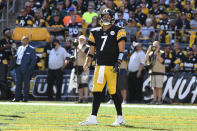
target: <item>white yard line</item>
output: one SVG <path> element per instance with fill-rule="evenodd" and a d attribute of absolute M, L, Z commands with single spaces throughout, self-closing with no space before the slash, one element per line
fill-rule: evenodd
<path fill-rule="evenodd" d="M 82 104 L 68 103 L 64 102 L 66 103 L 47 103 L 31 102 L 27 103 L 17 102 L 18 103 L 14 102 L 0 102 L 0 105 L 27 105 L 42 106 L 88 106 L 88 107 L 93 105 L 91 104 Z M 127 105 L 122 105 L 123 107 L 134 108 L 159 108 L 174 109 L 197 109 L 197 106 L 187 105 L 188 106 L 178 105 L 145 105 L 141 104 L 143 105 L 139 104 L 140 105 L 134 104 L 125 104 Z M 107 107 L 114 107 L 114 105 L 112 104 L 103 104 L 100 106 Z"/>

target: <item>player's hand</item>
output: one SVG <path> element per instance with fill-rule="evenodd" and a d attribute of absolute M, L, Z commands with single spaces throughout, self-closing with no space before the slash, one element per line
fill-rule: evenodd
<path fill-rule="evenodd" d="M 88 72 L 89 70 L 88 64 L 84 64 L 83 68 L 84 72 Z"/>
<path fill-rule="evenodd" d="M 120 66 L 121 64 L 118 60 L 113 67 L 113 72 L 115 73 L 119 73 L 120 69 Z"/>

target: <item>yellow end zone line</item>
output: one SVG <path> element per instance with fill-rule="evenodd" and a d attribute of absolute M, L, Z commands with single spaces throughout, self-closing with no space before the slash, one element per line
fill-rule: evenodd
<path fill-rule="evenodd" d="M 68 103 L 47 103 L 49 102 L 45 103 L 29 102 L 28 103 L 16 102 L 0 102 L 0 105 L 22 105 L 37 106 L 74 106 L 78 107 L 76 106 L 85 107 L 90 107 L 93 105 L 91 104 L 84 104 Z M 152 105 L 138 104 L 140 105 L 134 104 L 125 104 L 127 105 L 122 105 L 122 107 L 135 108 L 153 108 L 168 109 L 197 109 L 197 106 L 187 105 L 188 106 L 178 105 Z M 106 107 L 114 107 L 114 105 L 112 104 L 101 104 L 101 106 Z"/>

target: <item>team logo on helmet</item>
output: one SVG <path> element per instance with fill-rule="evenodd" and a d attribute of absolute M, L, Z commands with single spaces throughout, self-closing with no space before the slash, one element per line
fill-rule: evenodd
<path fill-rule="evenodd" d="M 111 9 L 107 8 L 103 10 L 100 17 L 101 17 L 101 23 L 104 25 L 114 24 L 115 20 L 113 11 Z M 106 21 L 103 19 L 104 15 L 110 15 L 111 16 L 111 20 L 110 21 Z"/>

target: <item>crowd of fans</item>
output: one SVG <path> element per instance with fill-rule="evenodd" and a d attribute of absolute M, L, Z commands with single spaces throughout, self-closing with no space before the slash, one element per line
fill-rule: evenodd
<path fill-rule="evenodd" d="M 167 45 L 170 49 L 170 53 L 175 53 L 170 58 L 172 63 L 179 58 L 180 58 L 179 65 L 184 62 L 189 49 L 193 52 L 192 57 L 196 57 L 196 47 L 191 46 L 197 44 L 196 38 L 197 24 L 197 2 L 194 0 L 124 0 L 120 1 L 106 0 L 98 0 L 94 1 L 90 0 L 29 0 L 24 3 L 24 8 L 20 10 L 20 15 L 16 19 L 16 27 L 42 27 L 47 28 L 50 34 L 51 39 L 49 43 L 55 39 L 59 40 L 70 54 L 74 53 L 73 52 L 72 45 L 73 40 L 79 36 L 83 34 L 87 39 L 91 28 L 98 27 L 102 25 L 99 20 L 99 16 L 101 11 L 106 8 L 109 8 L 113 10 L 115 15 L 115 25 L 126 28 L 127 36 L 126 48 L 129 53 L 128 57 L 132 52 L 132 45 L 133 41 L 143 43 L 145 52 L 150 43 L 156 40 Z M 184 42 L 188 47 L 188 49 L 185 48 L 183 52 L 184 56 L 179 57 L 178 52 L 182 52 L 182 48 L 178 51 L 172 46 L 179 45 L 181 48 Z M 1 7 L 5 6 L 5 2 L 4 0 L 0 2 Z M 196 61 L 193 58 L 194 65 Z M 47 61 L 45 65 L 47 69 Z M 164 49 L 166 50 L 166 46 Z"/>

